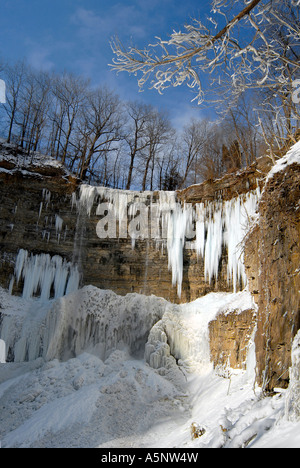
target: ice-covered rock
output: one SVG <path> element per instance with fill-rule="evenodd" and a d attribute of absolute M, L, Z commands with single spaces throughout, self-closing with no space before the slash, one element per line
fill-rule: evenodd
<path fill-rule="evenodd" d="M 242 292 L 233 294 L 229 293 L 211 293 L 189 304 L 175 305 L 169 304 L 161 320 L 152 327 L 145 350 L 145 358 L 149 365 L 156 369 L 165 368 L 169 366 L 171 361 L 175 359 L 183 368 L 201 375 L 211 371 L 213 367 L 210 350 L 209 323 L 219 315 L 229 313 L 234 310 L 241 311 L 253 308 L 254 304 L 251 294 L 246 289 Z"/>

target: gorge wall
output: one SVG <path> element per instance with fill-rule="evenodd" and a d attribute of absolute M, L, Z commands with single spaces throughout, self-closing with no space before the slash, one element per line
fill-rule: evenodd
<path fill-rule="evenodd" d="M 300 327 L 300 166 L 299 162 L 300 144 L 299 142 L 290 153 L 289 161 L 286 157 L 271 172 L 266 181 L 259 205 L 259 217 L 249 234 L 245 246 L 245 262 L 250 291 L 253 295 L 258 306 L 256 342 L 257 370 L 259 385 L 263 386 L 267 391 L 277 387 L 287 387 L 289 380 L 289 369 L 291 365 L 291 351 L 294 338 Z"/>
<path fill-rule="evenodd" d="M 219 291 L 230 292 L 243 289 L 245 280 L 240 256 L 245 255 L 244 264 L 250 290 L 255 298 L 257 309 L 220 317 L 210 325 L 211 356 L 215 366 L 224 366 L 228 361 L 231 367 L 243 368 L 245 361 L 245 351 L 256 326 L 256 351 L 259 383 L 267 389 L 287 385 L 292 340 L 300 326 L 299 293 L 299 164 L 290 165 L 265 182 L 271 167 L 269 158 L 261 159 L 247 169 L 236 174 L 230 174 L 219 180 L 209 181 L 176 193 L 126 193 L 80 185 L 79 181 L 67 174 L 59 164 L 35 163 L 19 157 L 15 160 L 10 147 L 2 145 L 1 150 L 7 152 L 0 164 L 0 285 L 15 294 L 57 297 L 80 286 L 92 285 L 124 295 L 131 292 L 158 296 L 175 303 L 192 301 L 210 292 Z M 136 207 L 128 218 L 128 230 L 131 221 L 139 229 L 139 204 L 147 207 L 150 214 L 153 205 L 159 212 L 160 234 L 163 230 L 164 210 L 167 204 L 167 237 L 161 240 L 150 216 L 148 228 L 155 232 L 144 239 L 121 235 L 124 210 L 130 215 L 130 204 Z M 98 226 L 105 214 L 98 209 L 104 201 L 115 211 L 116 237 L 99 238 Z M 244 251 L 235 252 L 250 224 L 259 200 L 259 218 L 247 237 Z M 189 247 L 182 249 L 189 220 L 194 228 Z M 190 213 L 187 205 L 201 208 Z"/>

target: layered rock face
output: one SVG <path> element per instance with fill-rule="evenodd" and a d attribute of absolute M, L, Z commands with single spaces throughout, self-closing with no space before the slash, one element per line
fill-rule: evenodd
<path fill-rule="evenodd" d="M 268 179 L 259 204 L 259 219 L 251 231 L 246 242 L 245 257 L 246 271 L 248 272 L 249 286 L 258 306 L 258 321 L 256 337 L 257 371 L 259 383 L 267 392 L 275 387 L 287 387 L 289 380 L 289 368 L 291 364 L 291 352 L 293 340 L 300 326 L 300 200 L 300 165 L 295 163 L 290 165 L 275 173 Z"/>
<path fill-rule="evenodd" d="M 256 325 L 257 317 L 255 308 L 253 308 L 242 311 L 236 311 L 234 310 L 227 314 L 223 313 L 214 320 L 209 323 L 210 347 L 211 358 L 215 368 L 226 371 L 229 368 L 246 370 L 249 347 Z"/>

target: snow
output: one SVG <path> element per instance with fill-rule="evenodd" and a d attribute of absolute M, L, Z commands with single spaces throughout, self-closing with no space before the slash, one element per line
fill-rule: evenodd
<path fill-rule="evenodd" d="M 286 408 L 286 413 L 291 421 L 296 421 L 300 419 L 300 331 L 299 331 L 294 339 L 292 349 L 292 366 L 290 370 L 290 382 L 288 391 L 287 395 Z"/>
<path fill-rule="evenodd" d="M 294 164 L 300 164 L 300 141 L 293 145 L 290 149 L 285 156 L 278 160 L 269 173 L 267 177 L 267 181 L 271 179 L 276 173 L 283 171 L 287 168 L 287 166 Z"/>
<path fill-rule="evenodd" d="M 10 163 L 14 164 L 15 168 L 8 170 L 9 169 L 0 168 L 0 172 L 11 173 L 21 172 L 24 176 L 45 177 L 35 171 L 36 169 L 43 168 L 53 168 L 61 170 L 66 176 L 70 175 L 70 174 L 61 162 L 51 157 L 46 155 L 39 152 L 31 152 L 29 156 L 19 148 L 17 155 L 16 152 L 16 145 L 8 143 L 4 140 L 0 138 L 0 145 L 1 149 L 0 154 L 0 161 L 6 161 Z M 35 169 L 34 173 L 31 169 Z"/>
<path fill-rule="evenodd" d="M 20 447 L 44 448 L 69 447 L 186 449 L 196 451 L 201 448 L 272 447 L 300 447 L 300 420 L 291 416 L 292 409 L 289 390 L 281 390 L 273 397 L 263 398 L 259 388 L 255 387 L 255 347 L 252 339 L 249 346 L 247 372 L 228 369 L 228 379 L 216 373 L 209 361 L 207 324 L 221 313 L 229 313 L 232 309 L 242 311 L 254 305 L 248 290 L 238 293 L 212 293 L 190 304 L 174 305 L 162 299 L 131 294 L 121 298 L 110 291 L 103 291 L 90 286 L 62 298 L 44 303 L 37 300 L 10 296 L 5 290 L 0 289 L 1 315 L 0 337 L 8 349 L 16 346 L 16 341 L 22 336 L 32 341 L 37 330 L 45 328 L 49 331 L 44 335 L 43 348 L 48 351 L 42 355 L 35 354 L 26 362 L 9 362 L 0 366 L 0 439 L 3 448 Z M 298 335 L 293 348 L 294 379 L 296 384 L 300 340 Z M 191 436 L 191 426 L 203 429 L 204 434 L 195 440 Z M 148 358 L 157 366 L 149 366 Z"/>

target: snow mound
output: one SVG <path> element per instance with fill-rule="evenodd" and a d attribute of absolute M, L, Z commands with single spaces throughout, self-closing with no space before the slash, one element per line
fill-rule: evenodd
<path fill-rule="evenodd" d="M 64 363 L 60 363 L 56 360 L 47 363 L 39 362 L 36 369 L 18 376 L 0 385 L 1 401 L 0 436 L 3 448 L 46 447 L 96 447 L 100 444 L 115 444 L 119 437 L 136 439 L 157 421 L 176 417 L 183 397 L 173 385 L 144 366 L 142 362 L 131 360 L 125 352 L 115 351 L 106 362 L 89 354 L 83 354 Z M 29 363 L 24 363 L 22 368 L 24 373 Z M 14 367 L 14 363 L 5 366 Z"/>

